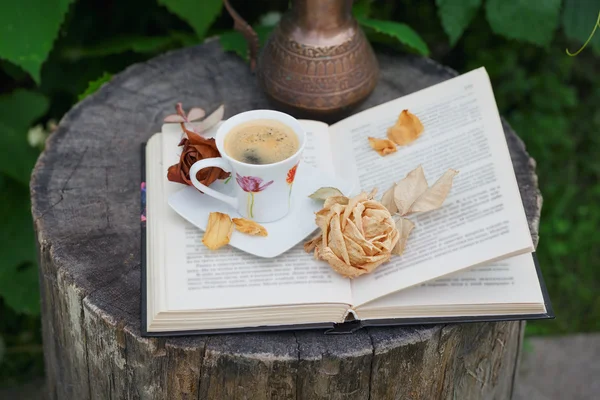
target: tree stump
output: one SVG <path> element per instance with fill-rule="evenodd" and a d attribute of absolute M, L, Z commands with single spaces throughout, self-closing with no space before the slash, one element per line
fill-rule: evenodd
<path fill-rule="evenodd" d="M 524 322 L 508 322 L 364 329 L 351 335 L 325 336 L 322 331 L 308 331 L 165 338 L 142 338 L 140 334 L 140 249 L 139 196 L 141 144 L 160 129 L 164 115 L 172 113 L 175 102 L 212 109 L 224 101 L 227 117 L 246 110 L 270 107 L 245 63 L 234 54 L 224 53 L 216 40 L 203 45 L 176 51 L 128 68 L 66 114 L 37 163 L 31 182 L 32 207 L 39 249 L 45 363 L 49 398 L 56 399 L 417 399 L 506 399 L 511 397 L 523 332 Z M 457 73 L 428 59 L 404 55 L 377 54 L 382 74 L 377 89 L 361 107 L 362 110 L 451 78 Z M 503 123 L 531 231 L 536 244 L 541 203 L 534 163 L 513 130 Z"/>

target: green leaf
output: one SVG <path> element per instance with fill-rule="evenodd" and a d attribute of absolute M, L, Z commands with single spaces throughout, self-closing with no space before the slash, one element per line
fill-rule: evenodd
<path fill-rule="evenodd" d="M 352 11 L 354 16 L 357 17 L 361 17 L 365 18 L 369 16 L 370 15 L 371 7 L 371 0 L 358 0 L 353 4 L 353 8 Z"/>
<path fill-rule="evenodd" d="M 19 89 L 11 93 L 0 97 L 0 171 L 28 186 L 31 171 L 37 159 L 39 152 L 28 144 L 27 133 L 31 124 L 47 112 L 49 103 L 45 96 L 36 92 Z"/>
<path fill-rule="evenodd" d="M 50 52 L 66 13 L 72 0 L 16 0 L 3 1 L 0 10 L 0 57 L 10 61 L 27 71 L 38 84 L 40 83 L 40 73 L 41 67 Z"/>
<path fill-rule="evenodd" d="M 234 52 L 247 61 L 248 55 L 247 42 L 241 33 L 235 30 L 231 30 L 220 35 L 219 40 L 221 45 L 225 51 L 230 51 Z M 259 38 L 260 46 L 263 46 L 270 34 L 273 30 L 275 26 L 257 26 L 253 27 Z"/>
<path fill-rule="evenodd" d="M 391 36 L 400 42 L 412 48 L 422 55 L 429 55 L 429 50 L 427 45 L 419 35 L 411 28 L 406 24 L 390 21 L 378 20 L 361 17 L 357 17 L 358 22 L 363 26 L 373 29 L 378 32 Z"/>
<path fill-rule="evenodd" d="M 174 36 L 161 36 L 157 37 L 143 36 L 118 36 L 92 46 L 83 48 L 74 47 L 63 49 L 62 56 L 71 61 L 76 61 L 82 58 L 99 57 L 124 53 L 129 51 L 140 54 L 155 54 L 180 45 L 181 41 L 178 37 Z"/>
<path fill-rule="evenodd" d="M 570 39 L 581 45 L 586 41 L 594 28 L 600 11 L 600 2 L 597 0 L 565 0 L 564 9 L 562 16 L 562 22 L 564 29 L 565 35 Z M 596 52 L 600 53 L 600 26 L 588 44 L 588 46 L 593 48 Z M 573 48 L 572 51 L 576 51 L 579 48 Z"/>
<path fill-rule="evenodd" d="M 481 0 L 436 0 L 439 15 L 443 29 L 449 37 L 451 46 L 454 46 L 472 20 L 481 5 Z"/>
<path fill-rule="evenodd" d="M 555 31 L 558 25 L 561 0 L 545 0 L 541 1 L 521 0 L 486 0 L 486 13 L 487 19 L 494 33 L 498 34 L 510 39 L 514 39 L 535 44 L 541 46 L 548 46 L 552 39 Z"/>
<path fill-rule="evenodd" d="M 169 11 L 178 16 L 189 24 L 194 30 L 199 39 L 203 39 L 210 26 L 221 12 L 222 4 L 222 0 L 158 0 L 159 4 L 164 5 Z"/>
<path fill-rule="evenodd" d="M 39 314 L 39 296 L 38 275 L 36 265 L 36 258 L 35 239 L 30 208 L 29 190 L 13 181 L 5 180 L 0 192 L 0 237 L 0 282 L 0 295 L 8 305 L 16 311 L 35 315 Z"/>
<path fill-rule="evenodd" d="M 113 75 L 109 73 L 105 72 L 104 72 L 102 76 L 95 80 L 89 82 L 87 89 L 81 94 L 78 96 L 78 100 L 81 101 L 85 98 L 94 93 L 105 83 L 111 80 Z"/>

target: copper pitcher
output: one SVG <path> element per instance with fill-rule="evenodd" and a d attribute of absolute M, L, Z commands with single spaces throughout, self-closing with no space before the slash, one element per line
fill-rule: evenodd
<path fill-rule="evenodd" d="M 235 22 L 235 28 L 244 34 L 249 43 L 251 69 L 257 68 L 257 76 L 260 86 L 277 107 L 299 117 L 310 117 L 328 120 L 337 119 L 349 113 L 353 107 L 365 100 L 375 87 L 378 77 L 378 65 L 374 52 L 357 22 L 352 15 L 352 0 L 291 0 L 292 8 L 282 16 L 281 20 L 269 37 L 257 60 L 258 46 L 257 35 L 230 5 L 228 0 L 224 0 L 224 4 Z"/>

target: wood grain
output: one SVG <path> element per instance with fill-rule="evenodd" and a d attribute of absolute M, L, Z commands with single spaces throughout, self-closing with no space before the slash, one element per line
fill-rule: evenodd
<path fill-rule="evenodd" d="M 370 328 L 349 336 L 325 336 L 319 331 L 149 339 L 140 336 L 140 233 L 139 218 L 140 144 L 160 129 L 162 118 L 172 113 L 175 102 L 212 109 L 225 102 L 227 117 L 246 110 L 269 107 L 247 66 L 233 54 L 224 54 L 216 40 L 200 46 L 176 51 L 128 68 L 66 114 L 36 165 L 31 182 L 32 209 L 38 241 L 43 318 L 44 347 L 49 398 L 56 399 L 352 399 L 510 398 L 524 323 L 515 322 L 400 328 Z M 455 72 L 428 59 L 408 56 L 377 54 L 381 69 L 380 83 L 361 110 L 454 77 Z M 541 200 L 535 173 L 535 164 L 509 125 L 503 123 L 533 238 L 537 242 Z"/>

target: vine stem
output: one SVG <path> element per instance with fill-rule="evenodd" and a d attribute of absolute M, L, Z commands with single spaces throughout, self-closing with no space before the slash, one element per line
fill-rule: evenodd
<path fill-rule="evenodd" d="M 568 49 L 566 49 L 566 51 L 567 55 L 572 56 L 577 56 L 588 44 L 591 40 L 595 33 L 597 28 L 600 27 L 600 13 L 599 11 L 597 20 L 593 30 L 592 31 L 590 35 L 586 41 L 580 49 L 574 53 L 570 53 Z"/>

